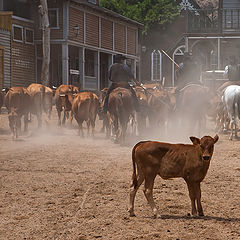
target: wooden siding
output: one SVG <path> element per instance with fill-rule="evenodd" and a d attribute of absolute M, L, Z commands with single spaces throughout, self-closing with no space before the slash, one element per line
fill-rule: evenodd
<path fill-rule="evenodd" d="M 34 46 L 32 45 L 22 43 L 14 42 L 13 40 L 12 45 L 12 82 L 11 86 L 28 86 L 30 83 L 35 82 L 35 57 Z"/>
<path fill-rule="evenodd" d="M 10 12 L 0 12 L 0 29 L 5 30 L 11 31 L 12 23 L 12 13 Z"/>
<path fill-rule="evenodd" d="M 72 40 L 77 41 L 81 43 L 85 42 L 84 41 L 84 13 L 76 8 L 70 7 L 69 10 L 69 39 Z M 74 32 L 74 27 L 77 26 L 79 27 L 79 34 L 76 36 Z"/>
<path fill-rule="evenodd" d="M 0 49 L 1 47 L 4 51 L 4 65 L 3 70 L 4 78 L 3 87 L 10 87 L 11 77 L 11 57 L 10 53 L 11 39 L 11 33 L 8 31 L 4 31 L 0 30 Z"/>
<path fill-rule="evenodd" d="M 99 46 L 99 18 L 97 16 L 87 13 L 86 14 L 86 44 L 97 47 Z"/>
<path fill-rule="evenodd" d="M 126 26 L 121 24 L 115 23 L 114 28 L 114 48 L 115 46 L 114 50 L 119 52 L 126 53 Z"/>
<path fill-rule="evenodd" d="M 113 22 L 105 19 L 101 19 L 101 48 L 103 48 L 111 50 L 113 49 Z"/>
<path fill-rule="evenodd" d="M 33 44 L 26 44 L 25 41 L 25 35 L 23 38 L 23 42 L 20 43 L 13 40 L 12 41 L 12 47 L 11 45 L 12 54 L 11 52 L 12 58 L 12 79 L 11 86 L 28 86 L 30 83 L 35 82 L 35 48 Z M 25 28 L 27 28 L 34 29 L 34 25 L 32 22 L 28 21 L 23 21 L 19 19 L 14 19 L 13 17 L 13 24 L 15 24 L 23 27 L 23 31 L 25 34 Z"/>
<path fill-rule="evenodd" d="M 127 53 L 132 55 L 136 55 L 136 34 L 137 34 L 136 30 L 131 28 L 127 28 Z"/>

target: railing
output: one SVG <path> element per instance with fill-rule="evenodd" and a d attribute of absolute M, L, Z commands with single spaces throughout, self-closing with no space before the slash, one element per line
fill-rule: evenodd
<path fill-rule="evenodd" d="M 211 33 L 232 32 L 240 32 L 240 9 L 234 8 L 236 9 L 206 9 L 188 10 L 187 13 L 187 32 L 190 33 Z"/>

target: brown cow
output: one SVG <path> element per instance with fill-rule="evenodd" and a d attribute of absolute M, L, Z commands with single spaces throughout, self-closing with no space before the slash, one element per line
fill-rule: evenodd
<path fill-rule="evenodd" d="M 180 125 L 182 129 L 189 134 L 196 133 L 199 137 L 205 129 L 206 119 L 206 115 L 209 107 L 210 101 L 214 94 L 210 92 L 208 88 L 201 85 L 195 84 L 189 84 L 179 91 L 180 93 L 176 109 L 177 118 L 181 120 Z"/>
<path fill-rule="evenodd" d="M 53 90 L 50 88 L 45 86 L 45 95 L 43 101 L 43 109 L 46 114 L 47 114 L 49 120 L 51 117 L 51 115 L 53 103 Z"/>
<path fill-rule="evenodd" d="M 136 96 L 137 96 L 140 108 L 140 111 L 136 113 L 137 127 L 137 131 L 138 135 L 144 135 L 146 132 L 147 123 L 147 119 L 149 112 L 148 100 L 148 96 L 144 90 L 140 87 L 135 87 Z"/>
<path fill-rule="evenodd" d="M 104 133 L 106 129 L 106 138 L 108 138 L 110 137 L 111 129 L 111 121 L 109 112 L 105 113 L 102 111 L 104 104 L 105 98 L 108 88 L 105 88 L 101 90 L 101 94 L 99 95 L 100 107 L 98 113 L 99 120 L 102 120 L 103 122 L 102 129 L 101 127 L 101 132 Z"/>
<path fill-rule="evenodd" d="M 151 127 L 155 130 L 159 128 L 160 128 L 165 135 L 167 135 L 168 125 L 168 123 L 170 119 L 170 115 L 174 109 L 174 105 L 172 105 L 169 93 L 166 89 L 152 88 L 154 89 L 148 89 L 149 94 L 148 101 L 149 110 L 148 113 L 149 123 Z"/>
<path fill-rule="evenodd" d="M 24 116 L 24 131 L 27 131 L 28 125 L 28 114 L 30 110 L 30 96 L 26 88 L 20 87 L 11 87 L 5 96 L 5 105 L 8 110 L 9 126 L 11 130 L 13 135 L 13 139 L 18 137 L 19 133 L 21 129 L 21 117 Z"/>
<path fill-rule="evenodd" d="M 72 105 L 74 97 L 79 91 L 78 87 L 76 87 L 72 85 L 65 85 L 63 84 L 58 87 L 55 93 L 55 101 L 56 107 L 58 114 L 58 125 L 64 125 L 66 120 L 69 116 L 69 114 L 72 109 Z M 61 121 L 61 112 L 64 111 L 63 121 L 62 119 Z M 73 116 L 71 111 L 71 121 L 72 123 Z"/>
<path fill-rule="evenodd" d="M 202 216 L 204 215 L 201 203 L 201 191 L 200 184 L 206 176 L 214 150 L 214 145 L 218 140 L 218 134 L 215 137 L 205 136 L 200 139 L 195 137 L 190 137 L 193 144 L 175 144 L 153 141 L 140 142 L 133 147 L 132 154 L 133 170 L 131 191 L 130 192 L 130 206 L 129 210 L 130 216 L 135 216 L 134 211 L 134 201 L 136 193 L 143 181 L 145 181 L 144 192 L 146 198 L 153 211 L 155 218 L 159 213 L 153 199 L 153 188 L 155 177 L 158 175 L 164 179 L 176 178 L 181 177 L 186 181 L 188 188 L 191 201 L 192 213 L 193 216 L 197 215 Z M 197 211 L 196 208 L 195 202 L 197 202 Z M 136 166 L 137 168 L 137 174 L 136 171 Z"/>
<path fill-rule="evenodd" d="M 35 115 L 36 115 L 38 123 L 38 124 L 39 129 L 42 125 L 42 118 L 43 106 L 45 95 L 45 91 L 46 89 L 44 85 L 35 83 L 31 83 L 27 88 L 28 91 L 30 95 L 31 99 L 31 105 L 30 112 Z"/>
<path fill-rule="evenodd" d="M 111 120 L 113 124 L 113 129 L 115 136 L 115 142 L 118 143 L 118 142 L 123 143 L 125 139 L 128 122 L 129 122 L 130 118 L 134 116 L 135 109 L 134 107 L 132 95 L 130 90 L 125 88 L 119 87 L 117 87 L 110 93 L 109 98 L 108 106 L 108 110 L 110 114 Z"/>
<path fill-rule="evenodd" d="M 79 92 L 75 97 L 72 104 L 72 108 L 73 114 L 79 126 L 79 134 L 80 136 L 80 133 L 83 138 L 84 136 L 82 125 L 83 121 L 86 121 L 87 123 L 88 134 L 89 136 L 90 124 L 92 128 L 92 137 L 94 134 L 95 122 L 97 113 L 99 108 L 99 100 L 96 94 L 95 94 L 91 92 Z"/>

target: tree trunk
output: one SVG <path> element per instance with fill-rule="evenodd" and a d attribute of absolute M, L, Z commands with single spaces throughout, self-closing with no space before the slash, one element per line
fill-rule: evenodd
<path fill-rule="evenodd" d="M 42 22 L 42 27 L 43 37 L 42 39 L 43 43 L 42 48 L 43 46 L 43 57 L 42 64 L 41 81 L 43 85 L 48 86 L 49 86 L 49 73 L 50 55 L 50 31 L 49 24 L 48 11 L 47 0 L 40 0 L 40 2 L 39 11 L 41 16 Z"/>

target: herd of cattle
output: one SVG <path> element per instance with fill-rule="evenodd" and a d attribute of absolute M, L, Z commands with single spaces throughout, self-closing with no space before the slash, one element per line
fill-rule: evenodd
<path fill-rule="evenodd" d="M 140 104 L 140 111 L 136 113 L 130 91 L 131 90 L 120 87 L 113 90 L 109 97 L 108 110 L 107 115 L 100 111 L 103 105 L 107 88 L 100 91 L 81 91 L 76 87 L 72 85 L 60 85 L 56 90 L 39 84 L 33 83 L 26 88 L 22 87 L 12 87 L 4 91 L 0 97 L 0 110 L 4 103 L 8 111 L 9 125 L 14 138 L 17 138 L 21 130 L 21 118 L 24 117 L 24 131 L 28 131 L 29 113 L 36 115 L 38 123 L 38 127 L 42 127 L 42 113 L 45 112 L 47 116 L 46 123 L 50 120 L 53 105 L 55 104 L 58 115 L 58 125 L 64 125 L 67 119 L 73 120 L 73 116 L 79 125 L 79 135 L 84 135 L 82 124 L 86 121 L 89 135 L 91 125 L 93 135 L 97 114 L 103 122 L 103 128 L 106 132 L 107 138 L 112 133 L 115 137 L 115 142 L 123 142 L 125 138 L 127 127 L 130 123 L 133 131 L 140 135 L 145 133 L 148 125 L 153 129 L 161 129 L 163 134 L 167 134 L 168 130 L 175 127 L 185 127 L 198 129 L 198 134 L 201 135 L 201 130 L 205 127 L 206 115 L 210 116 L 216 123 L 216 131 L 226 129 L 226 124 L 232 115 L 227 114 L 229 104 L 223 101 L 224 89 L 229 82 L 215 91 L 211 90 L 204 86 L 195 84 L 190 84 L 181 89 L 176 92 L 176 88 L 169 89 L 165 88 L 158 83 L 151 83 L 145 84 L 141 87 L 134 87 Z M 234 116 L 231 120 L 231 126 L 234 125 Z M 60 115 L 63 111 L 63 117 Z"/>

